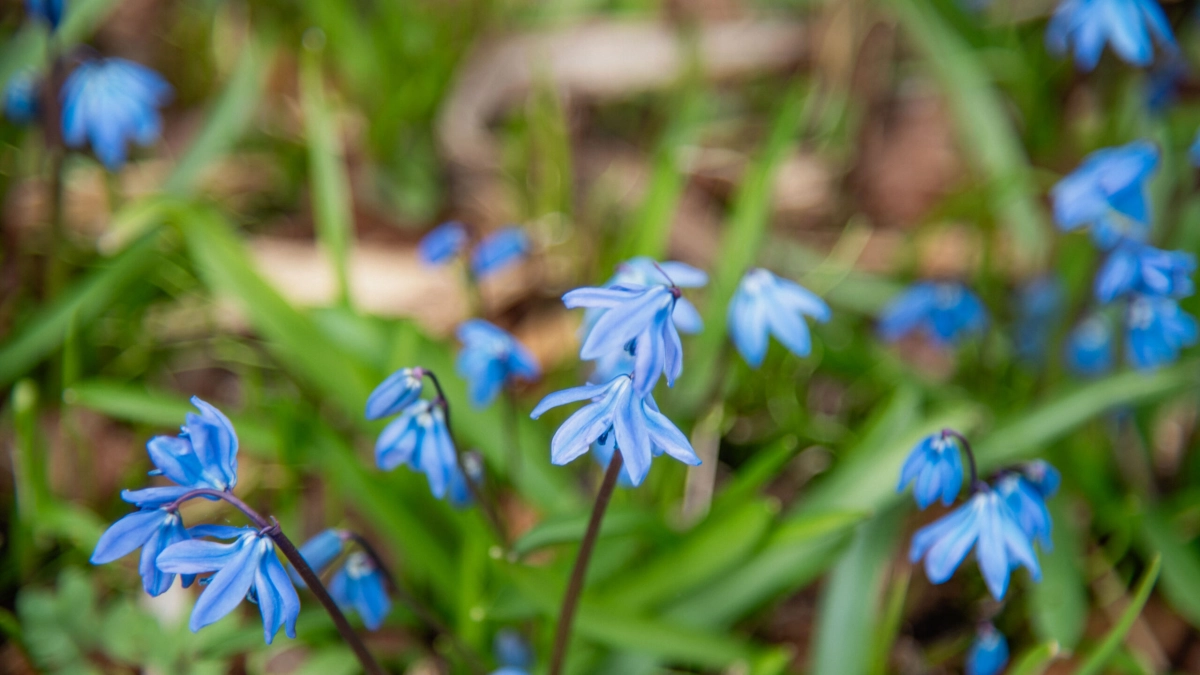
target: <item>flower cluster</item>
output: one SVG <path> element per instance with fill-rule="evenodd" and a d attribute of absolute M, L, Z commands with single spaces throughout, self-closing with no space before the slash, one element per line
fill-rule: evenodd
<path fill-rule="evenodd" d="M 477 407 L 484 407 L 494 400 L 506 382 L 512 379 L 533 380 L 540 376 L 540 367 L 533 355 L 508 332 L 482 319 L 470 319 L 457 328 L 457 336 L 463 347 L 458 356 L 456 365 L 458 373 L 468 381 L 470 401 Z"/>
<path fill-rule="evenodd" d="M 1072 50 L 1078 67 L 1084 70 L 1093 70 L 1096 66 L 1106 43 L 1125 61 L 1138 66 L 1148 66 L 1154 58 L 1154 40 L 1173 55 L 1179 51 L 1166 16 L 1155 0 L 1065 0 L 1056 10 L 1047 28 L 1046 40 L 1050 49 L 1060 55 Z"/>
<path fill-rule="evenodd" d="M 885 341 L 893 342 L 913 333 L 922 333 L 939 345 L 955 344 L 971 336 L 981 334 L 988 324 L 987 311 L 981 300 L 960 282 L 932 282 L 916 282 L 886 305 L 879 318 L 879 334 Z"/>
<path fill-rule="evenodd" d="M 506 227 L 489 234 L 476 243 L 470 253 L 470 270 L 474 278 L 483 279 L 508 267 L 524 258 L 530 247 L 529 236 L 518 227 Z M 466 227 L 458 221 L 449 221 L 431 230 L 418 244 L 418 256 L 425 264 L 432 265 L 446 264 L 461 255 L 468 247 L 470 240 Z"/>

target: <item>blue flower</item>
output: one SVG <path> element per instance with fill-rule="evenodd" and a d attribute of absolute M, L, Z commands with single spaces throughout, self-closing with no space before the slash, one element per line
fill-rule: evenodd
<path fill-rule="evenodd" d="M 126 144 L 131 141 L 143 146 L 149 145 L 159 137 L 162 125 L 159 110 L 169 99 L 172 93 L 171 87 L 156 72 L 133 62 L 117 58 L 87 61 L 74 70 L 65 83 L 62 94 L 63 103 L 62 124 L 64 141 L 71 147 L 81 147 L 88 142 L 97 156 L 110 171 L 120 168 L 126 160 Z"/>
<path fill-rule="evenodd" d="M 484 475 L 484 464 L 480 452 L 472 450 L 464 453 L 461 460 L 466 474 L 459 467 L 457 463 L 450 468 L 449 474 L 448 499 L 451 505 L 457 508 L 465 508 L 471 506 L 474 500 L 474 496 L 467 480 L 468 475 L 471 483 L 478 485 L 482 483 Z"/>
<path fill-rule="evenodd" d="M 275 545 L 271 538 L 251 528 L 223 528 L 231 531 L 216 536 L 228 538 L 237 533 L 236 541 L 229 544 L 197 539 L 184 540 L 167 548 L 157 557 L 157 566 L 164 572 L 184 574 L 199 574 L 214 572 L 197 601 L 190 618 L 189 627 L 194 632 L 220 619 L 237 607 L 248 596 L 259 605 L 263 621 L 265 642 L 269 645 L 281 626 L 289 637 L 295 639 L 295 625 L 300 608 L 298 595 L 275 551 Z"/>
<path fill-rule="evenodd" d="M 528 672 L 519 668 L 509 667 L 504 667 L 500 669 L 492 672 L 491 675 L 529 675 Z"/>
<path fill-rule="evenodd" d="M 1052 498 L 1057 492 L 1061 481 L 1060 472 L 1046 461 L 1038 459 L 1020 465 L 1020 470 L 1027 480 L 1037 489 L 1044 499 Z"/>
<path fill-rule="evenodd" d="M 468 237 L 465 227 L 459 221 L 449 221 L 438 226 L 425 235 L 418 244 L 417 251 L 421 261 L 429 265 L 437 265 L 445 263 L 460 254 L 467 243 Z"/>
<path fill-rule="evenodd" d="M 328 588 L 330 595 L 341 608 L 357 612 L 366 627 L 373 631 L 379 628 L 390 611 L 391 603 L 385 588 L 383 575 L 371 557 L 362 551 L 355 551 L 348 555 L 344 564 L 329 581 Z"/>
<path fill-rule="evenodd" d="M 1100 302 L 1107 303 L 1127 294 L 1134 293 L 1175 298 L 1185 297 L 1194 293 L 1194 285 L 1191 277 L 1196 267 L 1195 255 L 1181 251 L 1165 251 L 1142 243 L 1129 241 L 1118 245 L 1109 255 L 1095 278 L 1095 295 Z"/>
<path fill-rule="evenodd" d="M 1145 239 L 1149 231 L 1150 217 L 1146 188 L 1148 179 L 1158 165 L 1158 149 L 1147 141 L 1137 141 L 1120 147 L 1102 149 L 1089 154 L 1078 168 L 1058 182 L 1051 191 L 1055 219 L 1061 230 L 1068 231 L 1087 225 L 1097 246 L 1107 250 L 1124 238 L 1141 241 Z"/>
<path fill-rule="evenodd" d="M 65 0 L 25 0 L 26 10 L 29 17 L 47 22 L 52 30 L 57 29 L 61 22 L 64 14 L 65 4 Z"/>
<path fill-rule="evenodd" d="M 319 575 L 335 561 L 342 554 L 348 533 L 341 530 L 330 528 L 312 537 L 299 547 L 298 551 L 314 572 Z M 305 588 L 306 584 L 289 562 L 287 569 L 294 583 L 301 588 Z"/>
<path fill-rule="evenodd" d="M 760 367 L 767 352 L 769 334 L 773 334 L 789 351 L 798 356 L 807 356 L 811 350 L 811 337 L 803 316 L 810 316 L 820 322 L 827 322 L 832 314 L 827 304 L 812 292 L 789 280 L 780 278 L 765 269 L 752 269 L 744 275 L 729 305 L 727 316 L 727 329 L 737 349 L 748 364 L 754 368 Z"/>
<path fill-rule="evenodd" d="M 989 623 L 980 627 L 974 640 L 969 648 L 966 660 L 966 675 L 997 675 L 1007 663 L 1009 656 L 1008 646 L 1005 637 Z"/>
<path fill-rule="evenodd" d="M 1200 131 L 1198 131 L 1196 136 L 1189 148 L 1188 156 L 1190 161 L 1193 166 L 1200 166 Z"/>
<path fill-rule="evenodd" d="M 171 480 L 176 486 L 122 491 L 122 498 L 141 507 L 157 507 L 174 500 L 188 491 L 200 488 L 231 490 L 237 483 L 237 462 L 238 440 L 232 424 L 226 416 L 213 406 L 194 396 L 190 401 L 199 410 L 199 414 L 188 412 L 179 436 L 156 436 L 147 443 L 148 454 L 156 468 L 150 475 L 161 475 Z"/>
<path fill-rule="evenodd" d="M 1111 324 L 1107 317 L 1101 314 L 1093 314 L 1086 318 L 1073 328 L 1067 338 L 1066 353 L 1067 363 L 1071 370 L 1081 375 L 1092 376 L 1103 374 L 1111 370 L 1113 363 L 1113 333 Z"/>
<path fill-rule="evenodd" d="M 439 499 L 444 497 L 451 483 L 454 473 L 458 471 L 455 448 L 446 425 L 444 413 L 440 406 L 431 401 L 420 400 L 405 408 L 401 415 L 390 423 L 379 436 L 375 448 L 377 464 L 380 469 L 391 470 L 402 464 L 425 474 L 432 493 Z"/>
<path fill-rule="evenodd" d="M 701 270 L 681 262 L 669 261 L 660 263 L 649 257 L 641 256 L 626 261 L 618 265 L 615 274 L 604 284 L 602 288 L 627 288 L 652 286 L 667 281 L 680 288 L 697 288 L 705 286 L 708 282 L 708 275 Z M 679 332 L 686 334 L 699 333 L 703 327 L 703 321 L 697 309 L 688 299 L 681 296 L 677 299 L 675 308 L 672 313 L 672 318 Z M 585 338 L 605 310 L 601 308 L 590 308 L 585 313 L 581 333 Z"/>
<path fill-rule="evenodd" d="M 1106 41 L 1125 62 L 1139 66 L 1150 65 L 1154 54 L 1152 37 L 1173 53 L 1177 51 L 1175 40 L 1165 14 L 1154 0 L 1065 0 L 1056 10 L 1048 25 L 1046 37 L 1049 48 L 1060 55 L 1073 48 L 1076 63 L 1081 69 L 1092 70 L 1097 65 Z"/>
<path fill-rule="evenodd" d="M 879 330 L 883 339 L 890 342 L 895 341 L 920 328 L 939 345 L 953 344 L 972 334 L 982 333 L 987 324 L 987 310 L 977 296 L 959 282 L 919 282 L 912 285 L 884 307 L 879 320 Z"/>
<path fill-rule="evenodd" d="M 508 227 L 495 232 L 483 238 L 475 247 L 471 256 L 471 268 L 474 275 L 479 278 L 484 278 L 505 268 L 523 259 L 530 247 L 529 238 L 523 230 L 515 227 Z"/>
<path fill-rule="evenodd" d="M 1041 277 L 1026 285 L 1019 292 L 1017 302 L 1017 317 L 1014 343 L 1017 355 L 1023 360 L 1036 363 L 1042 361 L 1056 322 L 1060 315 L 1063 299 L 1063 290 L 1058 280 L 1050 277 Z"/>
<path fill-rule="evenodd" d="M 581 386 L 553 393 L 545 397 L 533 410 L 531 417 L 536 419 L 549 409 L 569 403 L 588 400 L 588 404 L 569 417 L 556 432 L 551 442 L 551 459 L 555 465 L 564 465 L 588 451 L 589 447 L 607 433 L 612 433 L 634 486 L 640 485 L 649 470 L 652 458 L 665 453 L 687 465 L 699 465 L 700 461 L 687 438 L 673 423 L 658 411 L 651 398 L 636 394 L 631 376 L 622 375 L 605 384 Z"/>
<path fill-rule="evenodd" d="M 1128 312 L 1127 357 L 1134 366 L 1141 369 L 1150 369 L 1175 361 L 1181 349 L 1195 344 L 1197 337 L 1197 324 L 1194 318 L 1182 310 L 1174 300 L 1141 295 L 1133 297 Z"/>
<path fill-rule="evenodd" d="M 525 669 L 532 668 L 534 661 L 533 654 L 528 642 L 521 633 L 512 629 L 502 629 L 496 633 L 493 642 L 493 651 L 499 664 L 506 667 L 518 669 Z"/>
<path fill-rule="evenodd" d="M 170 589 L 176 574 L 163 572 L 156 565 L 156 559 L 163 550 L 172 545 L 190 538 L 182 523 L 179 513 L 158 508 L 151 508 L 133 512 L 112 524 L 103 534 L 97 544 L 89 562 L 95 565 L 105 564 L 119 559 L 139 548 L 142 550 L 139 565 L 139 570 L 145 591 L 152 596 L 160 595 Z M 186 574 L 182 581 L 185 588 L 191 584 L 194 577 Z"/>
<path fill-rule="evenodd" d="M 11 121 L 17 124 L 27 124 L 33 121 L 38 113 L 38 81 L 33 70 L 26 70 L 16 73 L 6 84 L 4 92 L 4 114 Z"/>
<path fill-rule="evenodd" d="M 499 393 L 505 382 L 512 378 L 532 380 L 540 376 L 540 368 L 532 354 L 509 333 L 484 320 L 472 319 L 461 324 L 457 331 L 457 337 L 464 345 L 457 358 L 457 372 L 468 381 L 470 398 L 473 405 L 480 407 L 490 404 Z"/>
<path fill-rule="evenodd" d="M 1158 62 L 1148 75 L 1145 87 L 1146 106 L 1152 113 L 1163 113 L 1177 100 L 1180 86 L 1188 78 L 1188 69 L 1186 61 L 1175 54 L 1173 58 L 1169 58 Z"/>
<path fill-rule="evenodd" d="M 1052 524 L 1050 515 L 1047 509 L 1044 496 L 1037 486 L 1018 473 L 1006 473 L 997 480 L 995 488 L 1015 516 L 1022 530 L 1030 541 L 1039 540 L 1044 550 L 1050 550 L 1052 546 L 1051 537 Z"/>
<path fill-rule="evenodd" d="M 975 548 L 978 563 L 988 589 L 997 600 L 1002 600 L 1008 587 L 1010 571 L 1019 565 L 1026 566 L 1035 581 L 1040 580 L 1041 572 L 1032 544 L 1021 528 L 1017 518 L 998 493 L 984 487 L 957 509 L 931 524 L 922 528 L 914 535 L 909 552 L 910 561 L 914 563 L 924 557 L 926 574 L 932 583 L 939 584 L 949 579 L 971 549 Z"/>
<path fill-rule="evenodd" d="M 413 404 L 420 397 L 422 390 L 422 383 L 425 372 L 422 368 L 401 368 L 388 377 L 372 392 L 367 401 L 365 414 L 367 419 L 376 420 L 396 414 Z"/>
<path fill-rule="evenodd" d="M 901 492 L 911 483 L 915 481 L 914 494 L 918 506 L 922 509 L 926 508 L 940 497 L 944 505 L 950 505 L 956 498 L 963 484 L 964 471 L 959 448 L 953 437 L 944 432 L 937 432 L 922 439 L 913 449 L 903 465 L 897 491 Z"/>

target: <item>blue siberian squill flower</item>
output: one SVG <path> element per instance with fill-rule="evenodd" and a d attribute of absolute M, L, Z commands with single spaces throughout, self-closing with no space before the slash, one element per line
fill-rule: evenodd
<path fill-rule="evenodd" d="M 1095 296 L 1100 302 L 1107 303 L 1130 293 L 1176 298 L 1187 297 L 1195 291 L 1191 276 L 1196 268 L 1196 259 L 1193 254 L 1180 251 L 1166 251 L 1138 242 L 1125 242 L 1115 248 L 1108 256 L 1095 278 Z"/>
<path fill-rule="evenodd" d="M 1063 288 L 1056 278 L 1049 277 L 1041 277 L 1024 286 L 1019 292 L 1017 302 L 1017 318 L 1014 340 L 1016 353 L 1024 361 L 1038 363 L 1043 359 L 1063 303 Z"/>
<path fill-rule="evenodd" d="M 470 398 L 473 405 L 483 407 L 492 402 L 510 378 L 533 380 L 540 376 L 540 367 L 531 353 L 509 333 L 484 320 L 471 319 L 458 326 L 457 337 L 463 345 L 456 362 L 457 372 L 468 381 Z"/>
<path fill-rule="evenodd" d="M 451 484 L 454 473 L 458 471 L 456 453 L 441 407 L 435 403 L 427 400 L 418 400 L 404 409 L 402 413 L 385 428 L 378 438 L 375 448 L 377 464 L 380 469 L 391 470 L 403 464 L 426 475 L 431 492 L 439 499 L 443 498 Z"/>
<path fill-rule="evenodd" d="M 988 623 L 980 627 L 975 638 L 970 647 L 966 659 L 966 675 L 997 675 L 1005 666 L 1009 657 L 1009 651 L 1006 638 L 992 624 Z"/>
<path fill-rule="evenodd" d="M 457 221 L 449 221 L 434 228 L 421 239 L 417 247 L 418 256 L 422 262 L 428 265 L 439 265 L 445 263 L 459 255 L 467 244 L 468 240 L 468 234 L 463 224 Z"/>
<path fill-rule="evenodd" d="M 1076 63 L 1081 69 L 1090 71 L 1096 67 L 1106 42 L 1123 60 L 1133 65 L 1148 66 L 1153 61 L 1155 40 L 1174 55 L 1178 48 L 1166 16 L 1155 0 L 1066 0 L 1057 8 L 1048 25 L 1046 37 L 1049 48 L 1060 55 L 1073 50 Z"/>
<path fill-rule="evenodd" d="M 1189 148 L 1188 156 L 1189 160 L 1193 166 L 1200 166 L 1200 130 L 1197 134 Z"/>
<path fill-rule="evenodd" d="M 1194 318 L 1182 310 L 1174 300 L 1141 295 L 1133 297 L 1128 310 L 1127 357 L 1134 366 L 1141 369 L 1150 369 L 1176 361 L 1180 350 L 1197 342 L 1197 324 Z"/>
<path fill-rule="evenodd" d="M 237 483 L 237 462 L 238 438 L 230 420 L 216 408 L 193 395 L 191 403 L 199 410 L 199 414 L 188 412 L 179 436 L 156 436 L 147 443 L 147 452 L 156 469 L 150 475 L 161 475 L 171 480 L 177 486 L 122 491 L 122 499 L 142 507 L 157 507 L 174 500 L 190 490 L 201 488 L 220 490 L 231 490 Z"/>
<path fill-rule="evenodd" d="M 1009 583 L 1010 571 L 1019 565 L 1027 568 L 1035 581 L 1039 581 L 1041 576 L 1040 567 L 1030 539 L 1022 530 L 1015 515 L 996 491 L 985 487 L 973 495 L 967 502 L 947 515 L 917 531 L 912 540 L 909 553 L 910 561 L 914 563 L 924 558 L 924 566 L 929 580 L 935 584 L 945 583 L 951 576 L 974 546 L 977 561 L 988 589 L 996 600 L 1003 599 Z"/>
<path fill-rule="evenodd" d="M 552 408 L 578 401 L 591 401 L 568 418 L 556 432 L 551 443 L 551 459 L 554 464 L 563 465 L 581 456 L 606 433 L 611 433 L 628 469 L 633 486 L 640 485 L 649 470 L 652 458 L 664 453 L 688 465 L 699 465 L 700 461 L 687 438 L 671 421 L 659 412 L 651 400 L 636 393 L 633 378 L 621 374 L 606 384 L 575 387 L 548 395 L 532 410 L 531 417 L 536 419 Z"/>
<path fill-rule="evenodd" d="M 530 247 L 528 235 L 518 227 L 507 227 L 492 233 L 485 237 L 477 244 L 472 252 L 470 261 L 472 273 L 480 279 L 500 271 L 524 258 Z"/>
<path fill-rule="evenodd" d="M 1025 477 L 1041 494 L 1044 499 L 1048 499 L 1054 496 L 1057 492 L 1061 482 L 1061 475 L 1059 471 L 1047 462 L 1039 459 L 1024 463 L 1018 468 Z"/>
<path fill-rule="evenodd" d="M 62 92 L 63 105 L 62 120 L 63 138 L 67 145 L 78 148 L 89 142 L 95 154 L 109 170 L 119 169 L 126 160 L 126 146 L 131 141 L 147 147 L 160 136 L 162 123 L 159 110 L 172 96 L 172 88 L 156 72 L 139 64 L 119 58 L 90 60 L 78 66 L 67 79 Z"/>
<path fill-rule="evenodd" d="M 1090 376 L 1101 375 L 1112 369 L 1114 357 L 1113 340 L 1113 330 L 1110 320 L 1103 314 L 1094 314 L 1087 317 L 1072 329 L 1067 338 L 1066 351 L 1066 361 L 1071 370 L 1081 375 Z"/>
<path fill-rule="evenodd" d="M 911 483 L 915 482 L 914 496 L 919 507 L 924 509 L 941 497 L 943 504 L 951 505 L 962 488 L 964 473 L 961 455 L 957 443 L 953 437 L 942 432 L 937 432 L 922 439 L 911 451 L 902 468 L 897 491 L 902 491 Z"/>
<path fill-rule="evenodd" d="M 159 508 L 141 509 L 127 515 L 114 523 L 102 534 L 89 561 L 95 565 L 106 564 L 117 560 L 140 548 L 139 573 L 142 577 L 144 590 L 151 596 L 159 596 L 170 588 L 175 578 L 175 574 L 162 571 L 156 565 L 156 559 L 163 550 L 172 545 L 190 538 L 179 513 Z M 189 586 L 195 577 L 186 574 L 182 579 L 185 587 Z"/>
<path fill-rule="evenodd" d="M 618 264 L 615 274 L 602 286 L 606 288 L 629 287 L 645 287 L 663 283 L 666 278 L 680 288 L 699 288 L 708 284 L 708 275 L 703 271 L 685 263 L 674 261 L 658 262 L 649 257 L 639 256 Z M 703 321 L 697 309 L 687 298 L 681 296 L 676 302 L 672 317 L 677 329 L 684 334 L 698 334 L 703 329 Z M 585 312 L 581 334 L 585 338 L 605 309 L 591 308 Z"/>
<path fill-rule="evenodd" d="M 987 310 L 977 296 L 959 282 L 917 282 L 888 303 L 879 317 L 879 331 L 883 339 L 890 342 L 895 341 L 917 330 L 922 330 L 939 345 L 954 344 L 970 335 L 981 333 L 987 325 Z"/>
<path fill-rule="evenodd" d="M 511 668 L 522 669 L 532 668 L 534 663 L 533 653 L 528 641 L 521 633 L 513 629 L 506 628 L 498 631 L 493 639 L 493 651 L 497 661 L 500 665 Z"/>
<path fill-rule="evenodd" d="M 769 334 L 773 334 L 793 354 L 803 357 L 811 352 L 811 335 L 803 317 L 810 316 L 818 322 L 827 322 L 831 316 L 830 308 L 820 297 L 796 283 L 779 277 L 767 270 L 759 268 L 751 270 L 744 275 L 729 305 L 727 316 L 727 328 L 736 348 L 748 364 L 754 368 L 760 367 L 767 352 Z"/>
<path fill-rule="evenodd" d="M 249 596 L 258 604 L 263 620 L 265 641 L 268 645 L 282 626 L 289 638 L 295 638 L 295 625 L 300 608 L 298 595 L 275 551 L 275 545 L 271 538 L 251 528 L 226 528 L 237 532 L 236 540 L 228 544 L 191 538 L 168 547 L 157 557 L 157 566 L 164 572 L 193 575 L 214 572 L 197 601 L 190 617 L 189 628 L 194 632 L 224 617 Z M 231 538 L 232 531 L 224 534 L 222 538 Z"/>
<path fill-rule="evenodd" d="M 328 585 L 329 594 L 341 608 L 348 610 L 352 610 L 358 614 L 367 628 L 373 631 L 379 628 L 390 611 L 391 602 L 386 590 L 383 576 L 377 565 L 371 557 L 362 551 L 354 551 L 348 555 L 343 565 L 331 578 Z"/>
<path fill-rule="evenodd" d="M 1049 551 L 1052 547 L 1051 534 L 1052 525 L 1050 515 L 1045 503 L 1045 497 L 1039 489 L 1022 475 L 1015 473 L 1006 473 L 996 481 L 995 488 L 1015 516 L 1022 530 L 1031 541 L 1036 540 L 1040 542 L 1043 550 Z"/>
<path fill-rule="evenodd" d="M 422 384 L 425 371 L 420 368 L 401 368 L 384 380 L 370 395 L 367 402 L 365 414 L 367 419 L 376 420 L 396 414 L 416 402 L 422 391 Z"/>
<path fill-rule="evenodd" d="M 347 532 L 330 528 L 312 537 L 299 547 L 298 551 L 314 572 L 319 575 L 327 568 L 342 554 L 347 536 Z M 289 562 L 287 569 L 294 583 L 301 588 L 305 588 L 306 584 Z"/>
<path fill-rule="evenodd" d="M 1148 179 L 1157 167 L 1159 154 L 1155 145 L 1145 141 L 1136 141 L 1123 146 L 1098 150 L 1088 155 L 1078 167 L 1055 185 L 1051 192 L 1055 220 L 1061 230 L 1068 231 L 1090 225 L 1093 240 L 1101 249 L 1110 249 L 1122 239 L 1145 240 L 1150 227 L 1150 215 L 1146 187 Z"/>
<path fill-rule="evenodd" d="M 36 118 L 38 111 L 38 80 L 33 70 L 24 70 L 11 77 L 4 89 L 4 113 L 6 118 L 17 124 L 28 124 Z"/>
<path fill-rule="evenodd" d="M 64 15 L 65 4 L 65 0 L 25 0 L 26 10 L 29 17 L 47 22 L 52 30 L 57 29 Z"/>

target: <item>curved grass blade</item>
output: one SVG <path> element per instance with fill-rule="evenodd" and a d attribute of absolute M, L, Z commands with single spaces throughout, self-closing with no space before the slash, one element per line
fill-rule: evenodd
<path fill-rule="evenodd" d="M 1075 675 L 1099 675 L 1111 658 L 1113 658 L 1125 637 L 1147 602 L 1157 580 L 1161 568 L 1162 556 L 1156 554 L 1139 582 L 1133 598 L 1119 619 L 1102 641 L 1091 653 L 1077 671 Z"/>

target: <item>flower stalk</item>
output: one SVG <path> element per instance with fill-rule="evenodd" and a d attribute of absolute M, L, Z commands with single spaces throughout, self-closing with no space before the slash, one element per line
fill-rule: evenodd
<path fill-rule="evenodd" d="M 972 494 L 976 493 L 987 488 L 986 484 L 980 481 L 978 475 L 976 459 L 970 444 L 968 440 L 960 433 L 952 429 L 946 428 L 941 431 L 943 438 L 951 437 L 956 439 L 968 459 L 970 474 L 970 490 Z"/>

